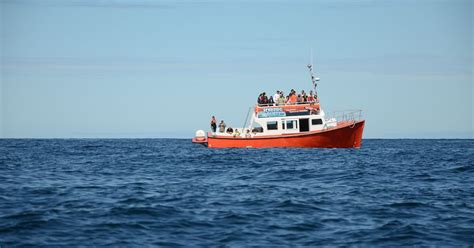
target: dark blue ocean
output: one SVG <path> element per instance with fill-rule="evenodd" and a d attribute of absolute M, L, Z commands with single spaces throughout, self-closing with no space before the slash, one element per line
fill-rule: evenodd
<path fill-rule="evenodd" d="M 0 143 L 0 247 L 25 246 L 165 246 L 173 247 L 208 246 L 289 246 L 441 246 L 472 247 L 474 243 L 474 140 L 363 140 L 362 149 L 209 149 L 182 139 L 124 139 L 12 140 L 2 139 Z"/>

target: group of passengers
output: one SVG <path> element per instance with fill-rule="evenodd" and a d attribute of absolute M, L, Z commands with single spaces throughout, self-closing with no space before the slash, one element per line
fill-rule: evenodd
<path fill-rule="evenodd" d="M 303 89 L 300 94 L 296 94 L 296 91 L 292 88 L 290 92 L 286 97 L 283 91 L 277 90 L 276 93 L 268 98 L 265 92 L 261 93 L 256 101 L 260 105 L 274 106 L 290 104 L 316 103 L 319 102 L 317 94 L 313 94 L 312 89 L 308 96 Z"/>
<path fill-rule="evenodd" d="M 237 128 L 233 129 L 232 127 L 228 127 L 226 130 L 226 125 L 223 119 L 221 121 L 218 126 L 219 128 L 219 133 L 224 133 L 224 132 L 235 137 L 237 136 L 241 136 L 241 134 Z M 215 133 L 216 133 L 217 129 L 217 121 L 215 117 L 216 116 L 212 116 L 210 123 L 212 132 Z M 250 130 L 247 130 L 245 137 L 251 137 Z"/>

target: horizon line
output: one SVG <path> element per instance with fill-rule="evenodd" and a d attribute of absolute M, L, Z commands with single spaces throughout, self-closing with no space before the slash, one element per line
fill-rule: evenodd
<path fill-rule="evenodd" d="M 175 139 L 186 140 L 194 138 L 192 137 L 187 138 L 179 137 L 48 137 L 50 138 L 44 137 L 38 137 L 30 138 L 20 137 L 13 137 L 5 138 L 1 137 L 0 140 L 81 140 L 85 139 L 89 140 L 108 139 L 165 139 Z M 402 139 L 407 140 L 474 140 L 474 137 L 468 138 L 458 138 L 460 137 L 454 138 L 455 137 L 449 138 L 432 138 L 412 137 L 392 138 L 388 137 L 384 138 L 377 137 L 377 138 L 371 137 L 373 138 L 362 138 L 362 140 L 379 140 L 381 139 L 398 140 Z"/>

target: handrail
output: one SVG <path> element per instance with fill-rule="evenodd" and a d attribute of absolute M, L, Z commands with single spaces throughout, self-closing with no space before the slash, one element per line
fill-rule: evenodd
<path fill-rule="evenodd" d="M 358 109 L 359 110 L 351 110 L 337 111 L 333 111 L 331 115 L 327 115 L 327 120 L 334 119 L 338 122 L 357 121 L 362 119 L 362 110 Z"/>
<path fill-rule="evenodd" d="M 304 102 L 288 103 L 280 104 L 276 103 L 262 104 L 257 104 L 258 107 L 264 107 L 281 106 L 293 106 L 297 105 L 312 104 L 319 104 L 319 101 L 308 101 Z"/>

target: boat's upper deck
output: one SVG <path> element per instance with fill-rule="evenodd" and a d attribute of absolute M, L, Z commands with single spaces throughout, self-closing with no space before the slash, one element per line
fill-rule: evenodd
<path fill-rule="evenodd" d="M 258 118 L 278 117 L 282 117 L 286 116 L 303 114 L 318 113 L 320 110 L 320 103 L 299 103 L 297 104 L 285 104 L 281 105 L 275 104 L 257 104 L 254 109 L 254 111 Z"/>

